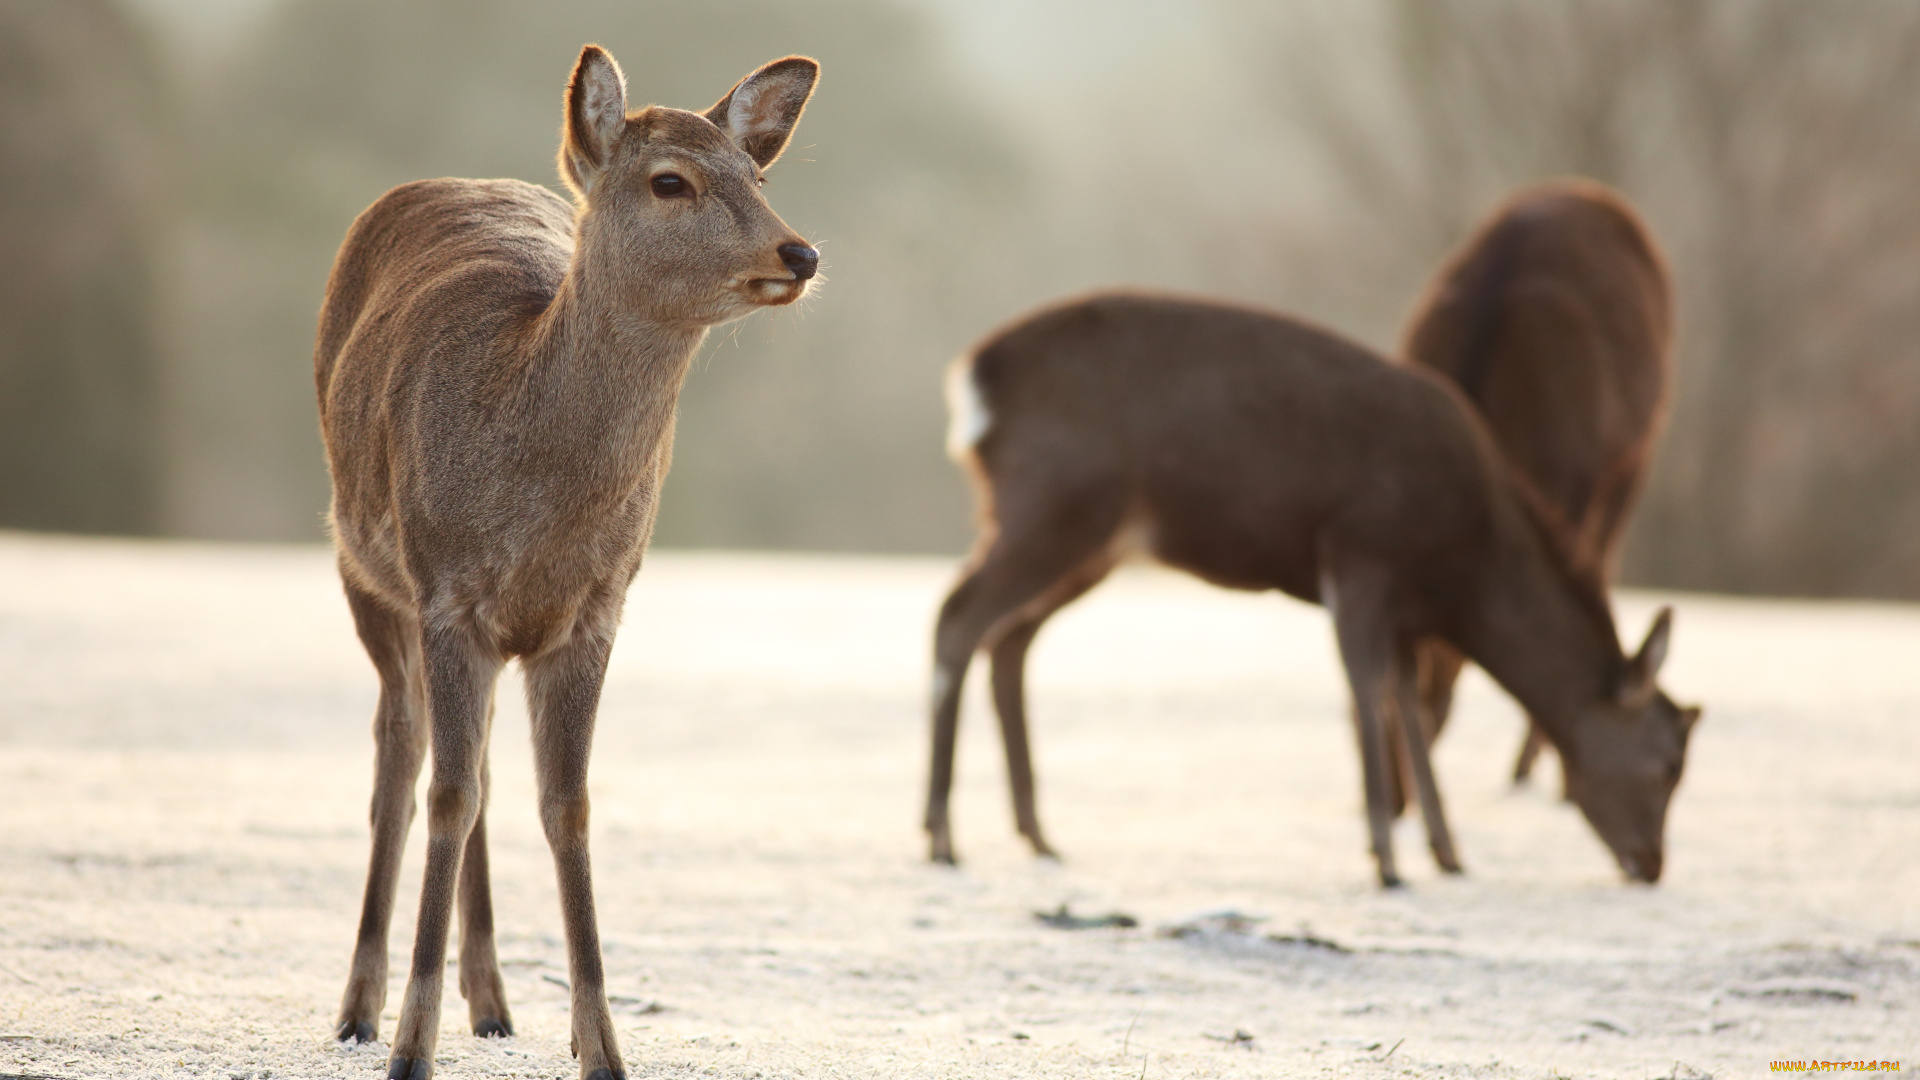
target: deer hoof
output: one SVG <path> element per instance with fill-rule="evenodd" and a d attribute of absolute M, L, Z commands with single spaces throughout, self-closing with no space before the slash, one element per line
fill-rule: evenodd
<path fill-rule="evenodd" d="M 513 1033 L 510 1022 L 503 1018 L 485 1018 L 475 1022 L 473 1026 L 473 1033 L 480 1038 L 502 1037 L 511 1037 Z"/>
<path fill-rule="evenodd" d="M 1061 861 L 1060 857 L 1047 841 L 1036 832 L 1030 832 L 1024 834 L 1029 842 L 1035 856 L 1039 858 L 1049 860 L 1057 863 Z"/>
<path fill-rule="evenodd" d="M 602 1067 L 595 1070 L 582 1079 L 585 1080 L 626 1080 L 626 1074 L 622 1071 L 617 1071 L 608 1067 Z"/>
<path fill-rule="evenodd" d="M 349 1019 L 341 1022 L 335 1033 L 335 1038 L 342 1043 L 371 1043 L 377 1040 L 376 1026 L 370 1021 Z"/>
<path fill-rule="evenodd" d="M 426 1058 L 412 1058 L 396 1055 L 390 1060 L 388 1080 L 430 1080 L 433 1069 L 431 1060 Z"/>

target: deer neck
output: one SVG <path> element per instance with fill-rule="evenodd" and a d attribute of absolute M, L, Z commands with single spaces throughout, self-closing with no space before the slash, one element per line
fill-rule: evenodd
<path fill-rule="evenodd" d="M 1470 605 L 1461 647 L 1525 707 L 1558 747 L 1565 745 L 1564 734 L 1585 707 L 1609 694 L 1619 675 L 1621 660 L 1615 630 L 1603 597 L 1591 596 L 1573 574 L 1558 564 L 1546 541 L 1526 521 L 1518 521 L 1481 567 L 1477 602 Z"/>
<path fill-rule="evenodd" d="M 704 325 L 666 320 L 635 304 L 624 280 L 596 265 L 584 243 L 577 251 L 554 299 L 533 325 L 521 391 L 526 399 L 528 419 L 540 430 L 527 433 L 532 436 L 549 435 L 553 452 L 594 472 L 598 481 L 618 488 L 622 472 L 637 479 L 649 473 L 671 436 L 678 395 L 693 357 L 707 333 Z"/>

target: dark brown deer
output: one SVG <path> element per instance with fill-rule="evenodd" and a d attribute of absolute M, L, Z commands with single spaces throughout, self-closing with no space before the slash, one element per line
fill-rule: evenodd
<path fill-rule="evenodd" d="M 953 862 L 948 810 L 960 692 L 974 651 L 988 648 L 1019 829 L 1039 854 L 1051 854 L 1036 815 L 1023 694 L 1023 663 L 1036 631 L 1051 614 L 1098 583 L 1131 545 L 1219 586 L 1276 590 L 1329 607 L 1355 702 L 1371 843 L 1382 885 L 1398 884 L 1391 846 L 1389 719 L 1420 711 L 1412 664 L 1418 642 L 1439 635 L 1480 664 L 1535 716 L 1566 762 L 1571 794 L 1630 879 L 1652 882 L 1662 873 L 1664 821 L 1697 710 L 1678 708 L 1655 684 L 1672 625 L 1663 611 L 1635 656 L 1623 656 L 1606 596 L 1593 576 L 1578 571 L 1532 493 L 1514 479 L 1483 423 L 1457 390 L 1437 376 L 1392 364 L 1331 334 L 1275 314 L 1218 303 L 1138 294 L 1104 294 L 1045 310 L 996 333 L 954 365 L 948 386 L 955 407 L 950 446 L 975 478 L 984 528 L 972 562 L 940 609 L 935 638 L 932 769 L 926 820 L 934 860 Z M 1418 724 L 1404 726 L 1430 842 L 1441 868 L 1458 869 Z"/>
<path fill-rule="evenodd" d="M 625 1077 L 607 1004 L 589 864 L 587 770 L 599 694 L 626 592 L 641 563 L 670 456 L 676 399 L 692 356 L 710 326 L 804 295 L 819 255 L 772 212 L 760 193 L 762 170 L 778 158 L 816 83 L 816 62 L 792 56 L 754 71 L 704 114 L 656 106 L 628 112 L 623 75 L 606 51 L 587 45 L 567 85 L 559 166 L 574 201 L 519 181 L 429 180 L 394 188 L 353 224 L 330 275 L 315 348 L 320 415 L 334 486 L 331 522 L 350 611 L 380 677 L 370 866 L 355 954 L 336 1029 L 340 1040 L 373 1041 L 387 990 L 387 933 L 416 780 L 431 746 L 427 858 L 409 981 L 392 1045 L 389 1077 L 424 1080 L 433 1070 L 447 942 L 457 893 L 462 930 L 458 979 L 477 1036 L 512 1033 L 495 953 L 484 822 L 492 693 L 503 663 L 517 657 L 526 676 L 542 824 L 555 861 L 569 959 L 573 1051 L 589 1080 Z"/>
<path fill-rule="evenodd" d="M 1418 307 L 1403 345 L 1406 360 L 1449 377 L 1475 403 L 1508 461 L 1540 495 L 1571 538 L 1572 556 L 1582 570 L 1609 581 L 1666 412 L 1672 315 L 1671 287 L 1664 259 L 1639 217 L 1620 194 L 1590 181 L 1564 180 L 1532 186 L 1513 195 L 1439 271 Z M 1446 722 L 1463 656 L 1443 639 L 1431 638 L 1418 646 L 1419 679 L 1435 739 Z M 1513 770 L 1515 782 L 1525 780 L 1547 737 L 1532 723 Z M 1396 773 L 1396 809 L 1404 804 L 1399 788 L 1410 762 Z"/>

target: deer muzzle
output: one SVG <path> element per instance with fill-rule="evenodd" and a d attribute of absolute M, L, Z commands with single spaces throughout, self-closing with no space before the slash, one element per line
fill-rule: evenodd
<path fill-rule="evenodd" d="M 1663 867 L 1663 853 L 1658 847 L 1649 847 L 1633 851 L 1621 851 L 1616 853 L 1621 866 L 1629 880 L 1650 884 L 1656 883 L 1661 875 Z"/>
<path fill-rule="evenodd" d="M 791 243 L 780 246 L 777 251 L 782 263 L 793 274 L 796 281 L 805 281 L 815 276 L 818 269 L 819 253 L 815 247 L 800 243 Z"/>

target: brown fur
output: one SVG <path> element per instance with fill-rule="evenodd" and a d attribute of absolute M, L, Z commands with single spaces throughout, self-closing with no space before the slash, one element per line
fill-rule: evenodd
<path fill-rule="evenodd" d="M 392 1051 L 391 1075 L 421 1080 L 432 1072 L 445 954 L 456 888 L 461 918 L 460 984 L 477 1035 L 512 1032 L 494 952 L 485 847 L 486 755 L 496 674 L 513 657 L 526 673 L 543 826 L 554 854 L 568 944 L 574 1048 L 584 1077 L 624 1077 L 604 990 L 588 860 L 586 773 L 599 690 L 627 588 L 640 565 L 670 457 L 675 401 L 690 359 L 709 326 L 802 296 L 818 256 L 772 212 L 759 193 L 760 171 L 777 157 L 814 84 L 817 65 L 801 57 L 774 62 L 745 80 L 704 115 L 655 106 L 628 113 L 623 79 L 610 55 L 586 46 L 568 84 L 559 164 L 576 204 L 521 181 L 430 180 L 391 190 L 353 223 L 330 276 L 314 357 L 321 420 L 334 486 L 331 520 L 344 584 L 360 635 L 380 675 L 372 854 L 358 943 L 336 1030 L 339 1039 L 373 1040 L 386 993 L 387 931 L 417 775 L 431 746 L 428 853 L 411 972 Z M 665 173 L 685 186 L 662 196 Z"/>
<path fill-rule="evenodd" d="M 1403 347 L 1408 361 L 1451 378 L 1478 407 L 1506 458 L 1539 496 L 1549 519 L 1564 531 L 1572 560 L 1604 584 L 1618 565 L 1619 549 L 1666 413 L 1672 316 L 1671 289 L 1666 265 L 1643 222 L 1619 193 L 1590 181 L 1564 180 L 1529 187 L 1511 197 L 1441 269 L 1418 306 Z M 1445 724 L 1463 657 L 1446 642 L 1434 638 L 1420 646 L 1421 690 L 1437 736 Z M 1524 780 L 1547 738 L 1532 724 L 1514 767 L 1514 780 Z M 1405 801 L 1396 783 L 1396 808 Z"/>
<path fill-rule="evenodd" d="M 983 493 L 983 533 L 974 559 L 942 607 L 936 629 L 933 759 L 926 823 L 935 860 L 953 860 L 947 810 L 961 685 L 975 649 L 989 648 L 1019 827 L 1039 853 L 1050 854 L 1035 815 L 1022 690 L 1024 654 L 1041 623 L 1105 576 L 1134 536 L 1159 560 L 1226 587 L 1278 590 L 1329 606 L 1356 703 L 1372 848 L 1383 884 L 1397 883 L 1390 843 L 1388 719 L 1419 711 L 1413 680 L 1415 643 L 1439 635 L 1478 661 L 1534 714 L 1567 762 L 1575 799 L 1631 878 L 1653 881 L 1662 872 L 1664 813 L 1680 773 L 1693 712 L 1676 707 L 1654 684 L 1671 625 L 1664 612 L 1635 658 L 1623 656 L 1605 597 L 1557 548 L 1472 408 L 1444 379 L 1387 363 L 1358 346 L 1280 315 L 1218 303 L 1141 294 L 1103 294 L 1044 310 L 997 332 L 957 363 L 955 389 L 985 406 L 986 425 L 957 448 Z M 1431 842 L 1442 868 L 1458 869 L 1422 739 L 1406 738 Z"/>

